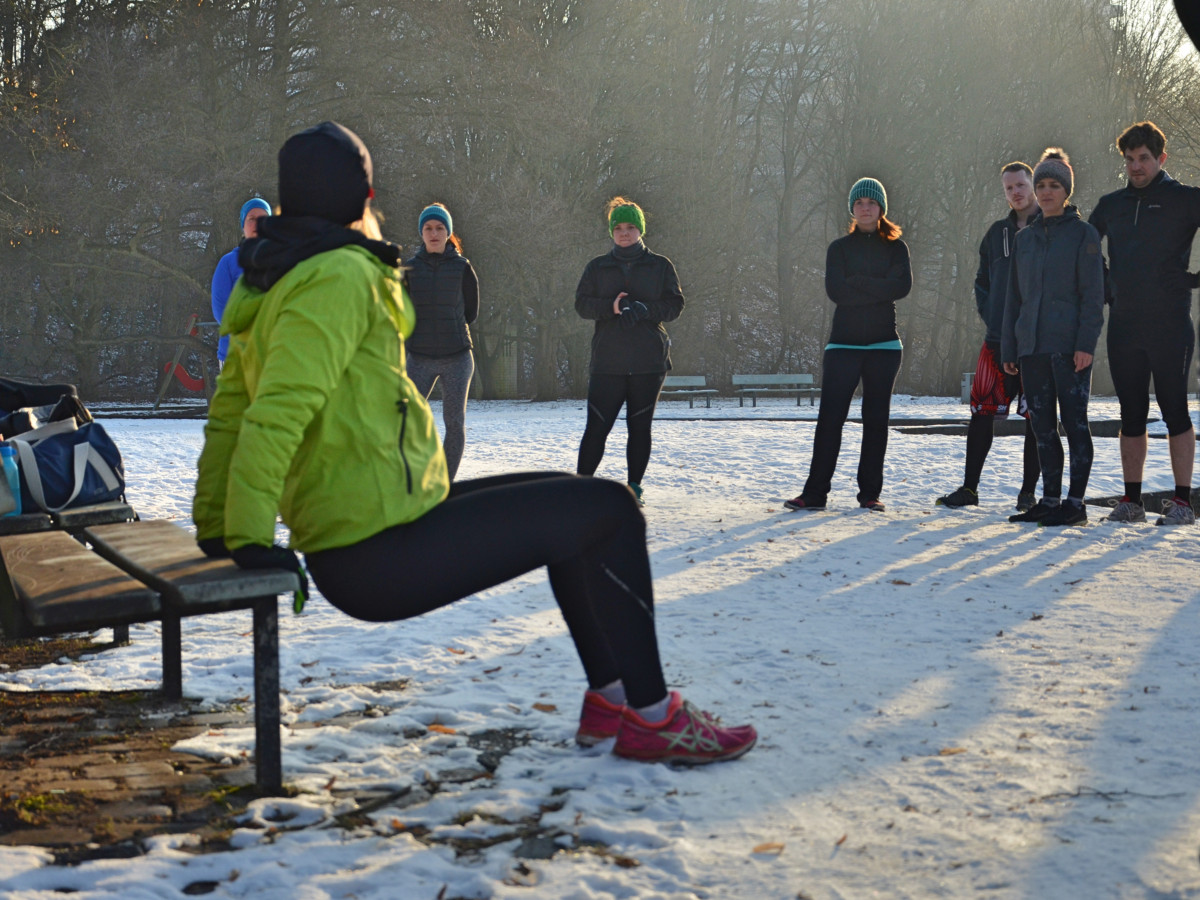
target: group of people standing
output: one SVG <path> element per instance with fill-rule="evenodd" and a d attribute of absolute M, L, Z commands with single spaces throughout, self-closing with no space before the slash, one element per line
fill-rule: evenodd
<path fill-rule="evenodd" d="M 1087 223 L 1070 203 L 1075 177 L 1065 152 L 1051 147 L 1033 170 L 1021 162 L 1004 166 L 1001 177 L 1010 214 L 992 226 L 982 242 L 975 286 L 977 306 L 988 329 L 973 381 L 964 484 L 937 502 L 950 508 L 977 505 L 979 476 L 991 444 L 993 419 L 1007 414 L 1013 399 L 1027 420 L 1024 472 L 1013 521 L 1059 526 L 1087 522 L 1084 494 L 1091 471 L 1093 451 L 1087 415 L 1092 365 L 1106 302 L 1110 307 L 1106 349 L 1121 416 L 1120 450 L 1125 492 L 1106 520 L 1139 523 L 1147 520 L 1142 494 L 1151 383 L 1167 432 L 1175 489 L 1156 524 L 1169 526 L 1195 523 L 1190 492 L 1196 441 L 1188 404 L 1191 360 L 1196 340 L 1190 307 L 1200 276 L 1188 272 L 1192 243 L 1200 223 L 1200 188 L 1181 185 L 1166 173 L 1166 135 L 1152 122 L 1139 122 L 1122 131 L 1115 144 L 1124 161 L 1128 185 L 1101 198 Z M 1068 441 L 1069 480 L 1066 499 L 1061 498 L 1064 458 L 1057 430 L 1060 419 Z M 1033 500 L 1039 465 L 1043 484 L 1043 498 Z"/>

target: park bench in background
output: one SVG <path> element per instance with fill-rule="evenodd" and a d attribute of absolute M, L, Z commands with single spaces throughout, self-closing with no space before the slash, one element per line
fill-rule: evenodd
<path fill-rule="evenodd" d="M 744 406 L 744 399 L 748 396 L 752 401 L 752 406 L 757 406 L 757 396 L 779 394 L 796 396 L 797 407 L 802 397 L 807 396 L 810 402 L 810 406 L 815 405 L 815 397 L 820 395 L 820 389 L 814 386 L 814 377 L 810 374 L 773 374 L 771 375 L 734 375 L 731 380 L 736 392 L 739 396 L 739 406 Z"/>
<path fill-rule="evenodd" d="M 91 549 L 60 530 L 0 536 L 0 618 L 7 638 L 49 635 L 157 620 L 162 624 L 163 693 L 170 699 L 182 698 L 181 618 L 247 608 L 253 610 L 256 766 L 258 787 L 271 792 L 282 788 L 279 686 L 277 595 L 297 589 L 296 575 L 282 570 L 242 570 L 229 559 L 209 559 L 197 547 L 191 534 L 167 520 L 153 520 L 89 526 L 80 533 Z"/>
<path fill-rule="evenodd" d="M 689 403 L 689 409 L 694 408 L 694 401 L 699 397 L 703 397 L 707 408 L 711 408 L 711 397 L 718 392 L 714 389 L 706 389 L 706 376 L 692 376 L 667 375 L 664 380 L 660 398 L 686 398 Z"/>

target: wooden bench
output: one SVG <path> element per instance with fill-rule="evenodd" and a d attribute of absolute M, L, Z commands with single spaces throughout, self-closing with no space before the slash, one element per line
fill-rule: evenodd
<path fill-rule="evenodd" d="M 814 386 L 814 377 L 810 374 L 774 374 L 772 375 L 733 375 L 732 382 L 736 392 L 739 396 L 739 406 L 744 406 L 744 400 L 747 396 L 751 398 L 753 407 L 757 405 L 757 399 L 760 394 L 767 395 L 776 394 L 795 395 L 798 407 L 802 397 L 807 396 L 810 402 L 810 406 L 815 405 L 815 397 L 820 395 L 820 389 Z"/>
<path fill-rule="evenodd" d="M 203 555 L 188 532 L 165 519 L 90 526 L 81 532 L 91 549 L 60 530 L 0 536 L 0 613 L 6 637 L 41 636 L 156 620 L 162 623 L 163 694 L 172 699 L 182 698 L 181 618 L 240 609 L 253 610 L 256 766 L 257 784 L 266 791 L 278 791 L 282 788 L 277 601 L 278 594 L 296 590 L 296 574 L 276 569 L 242 570 L 229 559 L 214 560 Z"/>
<path fill-rule="evenodd" d="M 711 397 L 719 393 L 714 389 L 706 389 L 706 376 L 685 376 L 667 375 L 664 379 L 660 398 L 671 398 L 678 397 L 682 399 L 686 397 L 689 403 L 689 409 L 694 408 L 694 401 L 699 397 L 703 397 L 707 408 L 711 408 Z"/>

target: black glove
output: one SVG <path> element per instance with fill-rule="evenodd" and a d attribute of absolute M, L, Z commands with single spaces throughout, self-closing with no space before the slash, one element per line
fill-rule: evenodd
<path fill-rule="evenodd" d="M 629 307 L 627 312 L 622 315 L 633 315 L 635 323 L 646 319 L 650 316 L 648 308 L 642 301 L 634 301 Z"/>
<path fill-rule="evenodd" d="M 210 558 L 228 558 L 232 555 L 225 544 L 223 537 L 216 537 L 196 541 L 197 545 L 204 555 Z"/>
<path fill-rule="evenodd" d="M 296 553 L 290 549 L 276 545 L 269 546 L 257 545 L 247 545 L 232 550 L 229 555 L 239 567 L 249 569 L 260 569 L 269 568 L 282 569 L 293 572 L 298 576 L 300 585 L 296 592 L 294 600 L 294 612 L 298 615 L 302 610 L 308 596 L 308 577 L 305 569 Z"/>

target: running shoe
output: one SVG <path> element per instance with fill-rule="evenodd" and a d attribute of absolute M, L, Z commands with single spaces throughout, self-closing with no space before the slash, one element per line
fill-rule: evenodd
<path fill-rule="evenodd" d="M 749 751 L 756 744 L 757 732 L 751 725 L 726 727 L 716 718 L 683 700 L 677 691 L 670 692 L 670 700 L 666 717 L 660 722 L 647 722 L 634 710 L 626 706 L 622 712 L 614 753 L 619 756 L 640 761 L 664 762 L 682 765 L 700 765 L 737 758 Z"/>
<path fill-rule="evenodd" d="M 807 500 L 801 495 L 789 500 L 785 501 L 783 505 L 787 509 L 795 511 L 810 510 L 822 510 L 826 508 L 824 502 L 818 503 L 815 501 Z"/>
<path fill-rule="evenodd" d="M 962 486 L 949 494 L 938 498 L 935 503 L 935 505 L 951 508 L 958 508 L 966 506 L 978 506 L 978 496 L 977 491 Z"/>
<path fill-rule="evenodd" d="M 1020 513 L 1028 512 L 1036 504 L 1037 500 L 1035 493 L 1031 491 L 1020 491 L 1017 499 L 1015 508 Z"/>
<path fill-rule="evenodd" d="M 860 502 L 858 507 L 875 512 L 885 512 L 885 505 L 878 499 L 868 501 Z"/>
<path fill-rule="evenodd" d="M 1039 522 L 1047 516 L 1053 510 L 1057 508 L 1057 505 L 1051 505 L 1047 504 L 1043 501 L 1039 501 L 1027 511 L 1009 516 L 1008 521 L 1016 523 L 1034 523 Z"/>
<path fill-rule="evenodd" d="M 1038 521 L 1038 525 L 1042 527 L 1054 527 L 1087 524 L 1087 514 L 1084 505 L 1067 501 L 1061 503 L 1056 507 L 1052 508 L 1050 512 Z"/>
<path fill-rule="evenodd" d="M 1195 523 L 1195 514 L 1190 504 L 1178 498 L 1173 498 L 1163 502 L 1163 515 L 1157 520 L 1156 525 L 1163 526 L 1190 525 Z"/>
<path fill-rule="evenodd" d="M 1112 512 L 1104 518 L 1107 522 L 1138 523 L 1147 521 L 1143 503 L 1130 500 L 1127 496 L 1123 496 L 1116 504 Z"/>
<path fill-rule="evenodd" d="M 641 483 L 627 482 L 627 485 L 634 495 L 639 507 L 645 507 L 645 503 L 643 499 L 643 490 L 640 484 Z"/>
<path fill-rule="evenodd" d="M 611 703 L 596 691 L 587 690 L 584 697 L 579 727 L 575 737 L 576 743 L 582 746 L 591 747 L 617 735 L 620 727 L 622 713 L 624 706 Z"/>

